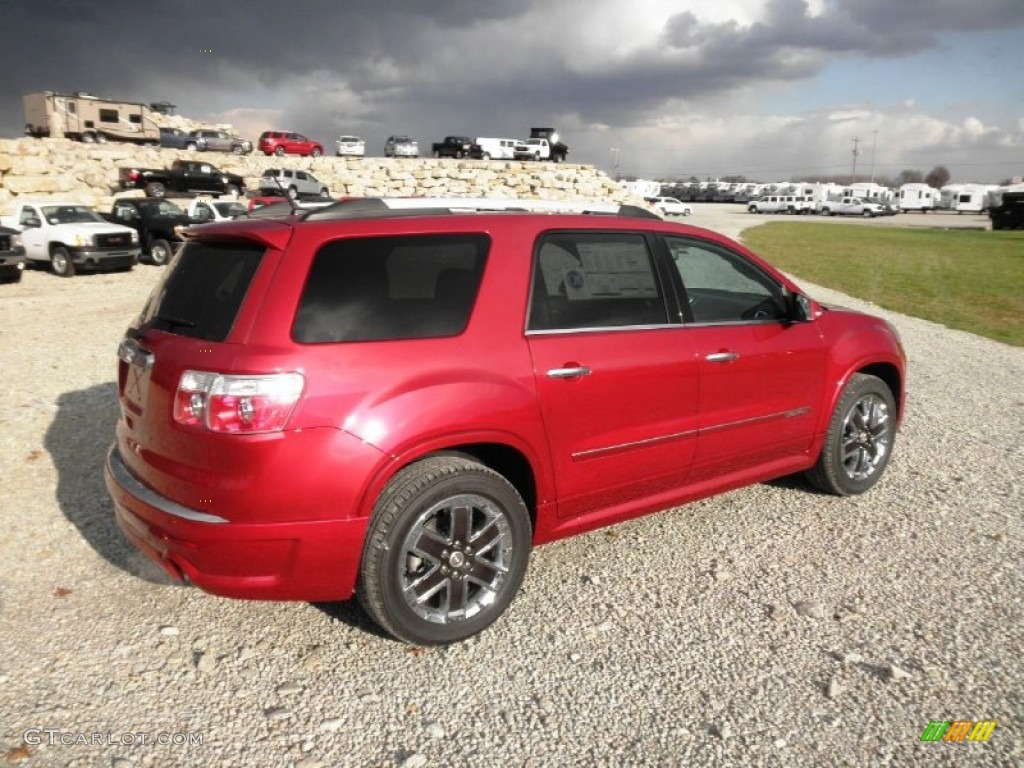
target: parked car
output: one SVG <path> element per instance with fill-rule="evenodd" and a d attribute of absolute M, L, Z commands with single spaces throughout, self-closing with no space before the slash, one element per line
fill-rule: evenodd
<path fill-rule="evenodd" d="M 176 149 L 186 149 L 190 138 L 188 132 L 178 128 L 164 127 L 159 127 L 160 137 L 159 142 L 161 147 Z"/>
<path fill-rule="evenodd" d="M 514 159 L 516 146 L 522 145 L 525 149 L 525 142 L 515 139 L 483 137 L 478 137 L 475 142 L 471 145 L 469 154 L 472 158 L 485 160 L 492 159 Z"/>
<path fill-rule="evenodd" d="M 71 277 L 81 270 L 130 270 L 136 263 L 140 254 L 138 233 L 133 229 L 106 221 L 91 209 L 74 201 L 52 200 L 35 201 L 21 200 L 16 203 L 13 215 L 4 218 L 0 225 L 20 230 L 26 261 L 41 265 L 49 265 L 55 274 L 62 277 Z"/>
<path fill-rule="evenodd" d="M 824 491 L 846 496 L 868 491 L 884 476 L 905 406 L 905 356 L 898 334 L 886 320 L 817 303 L 788 277 L 722 234 L 661 219 L 645 210 L 582 203 L 569 215 L 569 205 L 519 200 L 370 199 L 346 201 L 303 215 L 212 224 L 190 230 L 188 241 L 119 343 L 117 440 L 106 456 L 105 479 L 123 535 L 172 575 L 215 594 L 243 598 L 338 601 L 357 593 L 368 614 L 388 633 L 418 646 L 459 641 L 482 631 L 506 610 L 525 576 L 531 547 L 746 485 L 801 472 Z"/>
<path fill-rule="evenodd" d="M 446 157 L 460 159 L 469 155 L 474 141 L 470 137 L 462 136 L 447 136 L 440 142 L 436 142 L 432 144 L 431 149 L 433 157 L 437 158 Z"/>
<path fill-rule="evenodd" d="M 121 189 L 143 189 L 148 197 L 164 197 L 168 192 L 185 193 L 214 193 L 237 196 L 245 193 L 245 182 L 241 176 L 220 170 L 209 163 L 184 160 L 175 160 L 168 169 L 126 168 L 119 169 L 119 185 Z"/>
<path fill-rule="evenodd" d="M 20 233 L 16 229 L 0 226 L 0 283 L 19 282 L 25 267 L 25 254 Z"/>
<path fill-rule="evenodd" d="M 342 135 L 336 141 L 336 156 L 346 156 L 363 157 L 365 154 L 365 141 L 357 136 L 347 135 Z"/>
<path fill-rule="evenodd" d="M 249 208 L 239 200 L 222 200 L 204 196 L 197 196 L 188 206 L 187 213 L 193 223 L 207 223 L 217 221 L 225 221 L 247 213 Z"/>
<path fill-rule="evenodd" d="M 403 135 L 392 135 L 385 141 L 384 154 L 385 157 L 398 157 L 417 158 L 419 155 L 418 142 L 410 137 Z"/>
<path fill-rule="evenodd" d="M 114 201 L 109 214 L 102 214 L 103 219 L 134 229 L 138 234 L 142 258 L 157 266 L 166 265 L 182 242 L 181 231 L 192 222 L 190 216 L 173 202 L 160 198 L 121 198 Z"/>
<path fill-rule="evenodd" d="M 885 214 L 885 210 L 881 204 L 869 200 L 853 197 L 845 197 L 840 200 L 822 203 L 821 214 L 828 216 L 842 215 L 847 216 L 861 216 L 865 218 L 871 218 Z"/>
<path fill-rule="evenodd" d="M 763 196 L 757 200 L 751 201 L 748 205 L 748 212 L 753 213 L 774 213 L 797 214 L 806 214 L 811 212 L 814 206 L 813 202 L 809 197 L 803 196 L 771 194 Z"/>
<path fill-rule="evenodd" d="M 692 206 L 682 202 L 675 198 L 662 196 L 648 199 L 659 211 L 664 216 L 690 216 L 693 212 Z"/>
<path fill-rule="evenodd" d="M 252 152 L 253 147 L 251 142 L 221 130 L 204 130 L 194 130 L 189 133 L 185 148 L 190 150 L 231 152 L 235 154 L 248 154 Z"/>
<path fill-rule="evenodd" d="M 324 153 L 323 145 L 301 134 L 288 131 L 266 131 L 261 134 L 258 141 L 258 149 L 266 155 L 273 155 L 282 156 L 286 154 L 295 154 L 304 156 L 321 157 Z"/>
<path fill-rule="evenodd" d="M 267 168 L 260 179 L 258 188 L 261 193 L 278 193 L 286 195 L 293 199 L 303 196 L 313 195 L 325 197 L 329 195 L 328 187 L 311 173 L 307 171 L 280 168 Z"/>

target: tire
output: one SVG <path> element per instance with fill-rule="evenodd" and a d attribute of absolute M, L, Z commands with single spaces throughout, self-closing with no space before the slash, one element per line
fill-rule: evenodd
<path fill-rule="evenodd" d="M 234 184 L 226 184 L 224 190 L 223 194 L 228 195 L 238 196 L 240 191 L 238 187 Z"/>
<path fill-rule="evenodd" d="M 243 146 L 235 144 L 232 148 L 232 153 L 237 155 L 241 155 L 245 154 L 245 150 Z"/>
<path fill-rule="evenodd" d="M 463 152 L 461 150 L 457 150 L 455 154 L 455 158 L 457 159 L 461 159 L 465 156 Z"/>
<path fill-rule="evenodd" d="M 161 198 L 165 196 L 166 192 L 165 184 L 158 182 L 151 182 L 145 185 L 144 191 L 147 197 Z"/>
<path fill-rule="evenodd" d="M 439 158 L 442 156 L 441 155 L 440 151 L 436 150 L 434 150 L 433 153 L 433 157 L 435 158 Z"/>
<path fill-rule="evenodd" d="M 299 195 L 295 186 L 289 186 L 286 192 L 288 199 L 293 200 L 297 200 Z"/>
<path fill-rule="evenodd" d="M 95 143 L 96 139 L 95 134 L 88 132 L 81 134 L 80 139 L 82 143 L 90 144 Z"/>
<path fill-rule="evenodd" d="M 328 197 L 330 196 L 328 188 L 324 187 L 320 189 L 319 193 L 321 197 Z"/>
<path fill-rule="evenodd" d="M 481 158 L 483 160 L 490 160 L 491 158 L 491 154 L 487 152 L 483 152 Z"/>
<path fill-rule="evenodd" d="M 846 385 L 831 417 L 821 454 L 815 466 L 806 473 L 808 480 L 822 490 L 841 496 L 854 495 L 867 491 L 879 481 L 887 466 L 895 443 L 896 407 L 893 394 L 881 379 L 868 374 L 855 374 Z"/>
<path fill-rule="evenodd" d="M 185 150 L 192 152 L 198 151 L 198 145 L 194 142 L 188 142 L 185 146 Z"/>
<path fill-rule="evenodd" d="M 97 132 L 95 135 L 95 142 L 98 144 L 107 144 L 108 140 L 107 136 L 103 133 Z"/>
<path fill-rule="evenodd" d="M 151 240 L 149 247 L 149 259 L 150 263 L 156 266 L 164 266 L 170 261 L 173 251 L 169 242 L 165 239 L 160 238 L 156 238 Z"/>
<path fill-rule="evenodd" d="M 865 218 L 873 218 L 873 213 L 869 210 L 864 210 L 861 215 Z"/>
<path fill-rule="evenodd" d="M 465 456 L 439 456 L 419 461 L 398 472 L 380 495 L 372 514 L 365 541 L 357 590 L 364 609 L 382 628 L 401 641 L 424 646 L 458 642 L 482 631 L 501 615 L 517 593 L 528 565 L 532 534 L 529 514 L 518 492 L 504 477 Z M 422 597 L 417 601 L 411 591 L 419 586 Z M 481 547 L 473 547 L 483 536 L 485 540 Z"/>
<path fill-rule="evenodd" d="M 282 146 L 277 146 L 274 150 L 274 155 L 278 157 L 284 156 L 285 152 L 285 148 Z"/>
<path fill-rule="evenodd" d="M 59 246 L 52 249 L 51 254 L 51 267 L 55 275 L 62 277 L 69 278 L 75 275 L 75 266 L 71 258 L 69 253 L 65 247 Z"/>
<path fill-rule="evenodd" d="M 753 205 L 748 207 L 748 212 L 752 214 L 758 213 L 758 210 L 756 206 Z"/>
<path fill-rule="evenodd" d="M 311 152 L 311 156 L 315 158 L 319 158 L 322 154 L 322 150 L 318 148 L 313 148 Z"/>
<path fill-rule="evenodd" d="M 827 208 L 823 208 L 821 212 L 822 216 L 829 216 L 833 215 L 831 209 Z"/>

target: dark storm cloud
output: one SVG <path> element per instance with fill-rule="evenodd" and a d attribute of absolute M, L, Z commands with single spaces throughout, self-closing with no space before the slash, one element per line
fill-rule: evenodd
<path fill-rule="evenodd" d="M 187 116 L 219 115 L 235 109 L 280 109 L 290 126 L 325 139 L 343 130 L 364 130 L 375 145 L 392 131 L 413 131 L 426 141 L 449 132 L 507 135 L 564 115 L 582 125 L 599 123 L 626 128 L 676 101 L 691 101 L 768 81 L 792 81 L 812 77 L 834 55 L 895 56 L 934 47 L 945 31 L 1000 29 L 1024 25 L 1024 0 L 832 0 L 821 15 L 811 15 L 804 0 L 768 0 L 760 21 L 746 26 L 737 22 L 709 23 L 683 9 L 648 41 L 631 40 L 626 53 L 597 51 L 582 22 L 609 4 L 579 0 L 292 0 L 142 2 L 138 0 L 0 0 L 0 135 L 18 135 L 23 124 L 20 96 L 37 90 L 87 90 L 100 95 L 142 101 L 171 100 Z M 646 11 L 643 3 L 622 2 L 616 13 L 623 18 Z M 581 55 L 594 66 L 573 66 Z M 680 4 L 680 8 L 705 8 L 697 3 Z"/>

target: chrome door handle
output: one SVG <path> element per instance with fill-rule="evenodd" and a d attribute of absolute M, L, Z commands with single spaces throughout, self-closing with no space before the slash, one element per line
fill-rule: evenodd
<path fill-rule="evenodd" d="M 590 375 L 591 369 L 585 366 L 578 366 L 580 367 L 562 368 L 551 369 L 547 371 L 547 376 L 551 378 L 564 379 L 575 378 Z"/>
<path fill-rule="evenodd" d="M 740 358 L 739 353 L 731 352 L 719 352 L 707 355 L 705 359 L 707 362 L 714 363 L 725 363 L 734 361 Z"/>

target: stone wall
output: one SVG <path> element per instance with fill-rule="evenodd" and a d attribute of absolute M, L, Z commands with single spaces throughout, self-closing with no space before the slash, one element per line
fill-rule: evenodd
<path fill-rule="evenodd" d="M 255 189 L 263 170 L 271 166 L 309 170 L 337 196 L 439 196 L 544 199 L 579 199 L 644 205 L 643 200 L 632 195 L 604 173 L 591 166 L 534 162 L 488 161 L 443 159 L 343 158 L 337 157 L 305 158 L 291 155 L 279 158 L 255 154 L 240 156 L 218 152 L 201 153 L 116 143 L 103 145 L 78 143 L 67 139 L 28 139 L 0 140 L 0 213 L 7 214 L 18 197 L 70 199 L 103 210 L 109 208 L 117 190 L 119 167 L 164 168 L 177 158 L 204 159 L 222 170 L 242 175 L 250 189 Z"/>

